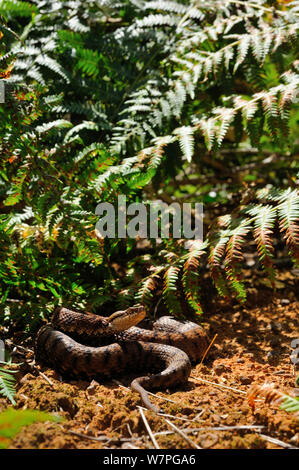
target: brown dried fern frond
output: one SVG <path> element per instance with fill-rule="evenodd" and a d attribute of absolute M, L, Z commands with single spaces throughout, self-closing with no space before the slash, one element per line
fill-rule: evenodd
<path fill-rule="evenodd" d="M 295 416 L 299 418 L 299 403 L 297 399 L 286 394 L 275 388 L 275 383 L 266 382 L 261 385 L 254 384 L 256 385 L 251 386 L 247 393 L 247 399 L 249 404 L 254 412 L 255 406 L 255 399 L 258 397 L 262 397 L 265 399 L 265 403 L 269 405 L 271 404 L 280 405 L 280 408 L 287 411 L 291 411 L 295 412 Z"/>

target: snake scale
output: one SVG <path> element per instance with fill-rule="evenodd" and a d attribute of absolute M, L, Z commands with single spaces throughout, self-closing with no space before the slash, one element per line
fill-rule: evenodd
<path fill-rule="evenodd" d="M 63 307 L 55 311 L 50 323 L 41 327 L 37 334 L 35 342 L 35 356 L 37 361 L 50 366 L 63 375 L 76 378 L 118 377 L 122 373 L 141 372 L 150 374 L 134 379 L 131 384 L 131 388 L 139 393 L 146 407 L 158 413 L 157 408 L 150 402 L 146 389 L 153 389 L 173 387 L 187 381 L 191 371 L 191 364 L 200 360 L 208 346 L 208 338 L 203 328 L 192 322 L 179 322 L 170 317 L 162 317 L 154 323 L 152 330 L 144 329 L 134 326 L 142 320 L 147 315 L 143 306 L 137 305 L 126 310 L 116 312 L 109 317 L 104 317 L 90 313 L 73 311 Z"/>

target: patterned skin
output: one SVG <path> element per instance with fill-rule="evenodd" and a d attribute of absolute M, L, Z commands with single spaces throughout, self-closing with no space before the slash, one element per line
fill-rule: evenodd
<path fill-rule="evenodd" d="M 181 323 L 174 320 L 170 317 L 163 317 L 153 324 L 153 330 L 148 330 L 132 326 L 140 322 L 147 315 L 143 306 L 138 305 L 123 311 L 116 312 L 109 317 L 102 317 L 94 314 L 77 312 L 62 307 L 54 313 L 51 323 L 44 326 L 38 332 L 35 343 L 35 355 L 37 361 L 49 365 L 62 374 L 71 377 L 86 377 L 90 378 L 109 377 L 117 377 L 121 374 L 132 372 L 150 372 L 151 374 L 134 379 L 131 384 L 131 388 L 139 393 L 146 407 L 156 412 L 160 411 L 149 401 L 148 395 L 145 389 L 152 389 L 174 387 L 187 381 L 191 371 L 191 361 L 196 362 L 202 357 L 208 346 L 208 339 L 203 329 L 195 323 L 189 322 Z M 93 346 L 81 344 L 87 342 Z M 109 344 L 100 345 L 104 342 Z"/>

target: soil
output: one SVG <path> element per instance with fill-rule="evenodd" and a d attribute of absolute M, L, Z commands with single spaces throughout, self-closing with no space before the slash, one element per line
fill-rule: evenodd
<path fill-rule="evenodd" d="M 166 415 L 157 415 L 146 409 L 140 410 L 141 403 L 139 395 L 127 388 L 129 381 L 127 377 L 121 377 L 122 385 L 112 381 L 103 383 L 79 381 L 62 381 L 60 376 L 50 369 L 38 367 L 50 381 L 52 385 L 34 369 L 25 368 L 19 373 L 16 399 L 18 408 L 29 408 L 51 411 L 63 417 L 61 422 L 36 423 L 25 427 L 10 443 L 9 447 L 15 449 L 33 448 L 43 449 L 50 448 L 69 449 L 104 448 L 149 449 L 154 447 L 142 417 L 142 410 L 160 449 L 186 449 L 195 447 L 217 449 L 258 449 L 279 448 L 286 446 L 299 447 L 299 422 L 295 415 L 282 410 L 274 403 L 265 403 L 264 397 L 257 397 L 254 410 L 248 402 L 246 393 L 252 385 L 273 382 L 276 389 L 291 395 L 297 395 L 296 378 L 299 373 L 290 359 L 292 339 L 298 338 L 299 302 L 296 296 L 296 282 L 291 281 L 291 289 L 284 287 L 274 293 L 269 289 L 260 286 L 250 290 L 246 306 L 230 305 L 218 300 L 204 317 L 203 326 L 207 329 L 210 338 L 217 336 L 208 356 L 202 365 L 194 367 L 187 384 L 174 390 L 159 391 L 151 399 Z M 0 400 L 0 412 L 10 405 L 4 398 Z M 169 422 L 185 433 L 189 441 L 173 428 Z"/>

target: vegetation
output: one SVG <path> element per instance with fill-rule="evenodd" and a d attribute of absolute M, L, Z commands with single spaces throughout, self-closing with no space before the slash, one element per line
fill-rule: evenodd
<path fill-rule="evenodd" d="M 298 121 L 298 48 L 299 2 L 222 0 L 210 1 L 103 1 L 34 0 L 30 2 L 3 0 L 0 5 L 1 23 L 0 59 L 1 75 L 6 87 L 6 98 L 0 109 L 1 145 L 0 182 L 1 228 L 0 232 L 1 322 L 31 331 L 60 304 L 97 312 L 108 312 L 136 301 L 145 302 L 151 314 L 159 301 L 174 315 L 201 313 L 201 275 L 208 265 L 211 277 L 220 295 L 244 302 L 246 297 L 246 285 L 242 279 L 243 246 L 252 242 L 256 261 L 275 288 L 276 259 L 280 256 L 290 256 L 294 264 L 299 260 L 299 199 L 296 185 L 298 176 L 296 129 Z M 141 250 L 136 239 L 102 239 L 94 229 L 97 221 L 95 209 L 99 201 L 116 203 L 119 194 L 126 195 L 128 202 L 162 200 L 166 202 L 202 202 L 204 206 L 204 243 L 190 242 L 187 248 L 181 239 L 150 239 L 146 250 Z"/>
<path fill-rule="evenodd" d="M 249 404 L 254 410 L 255 404 L 254 400 L 258 397 L 264 397 L 266 405 L 267 404 L 273 403 L 281 406 L 280 408 L 288 412 L 293 412 L 298 418 L 299 414 L 299 398 L 295 397 L 289 396 L 276 389 L 274 383 L 265 383 L 262 385 L 258 385 L 252 386 L 249 390 L 247 394 Z"/>
<path fill-rule="evenodd" d="M 11 439 L 25 426 L 29 425 L 35 422 L 56 421 L 61 421 L 61 417 L 48 413 L 42 411 L 30 410 L 16 410 L 9 408 L 0 414 L 0 449 L 7 448 L 9 444 Z"/>
<path fill-rule="evenodd" d="M 14 394 L 15 396 L 15 379 L 13 375 L 16 372 L 9 369 L 0 368 L 0 395 L 1 395 L 9 399 L 12 404 L 15 405 Z"/>

